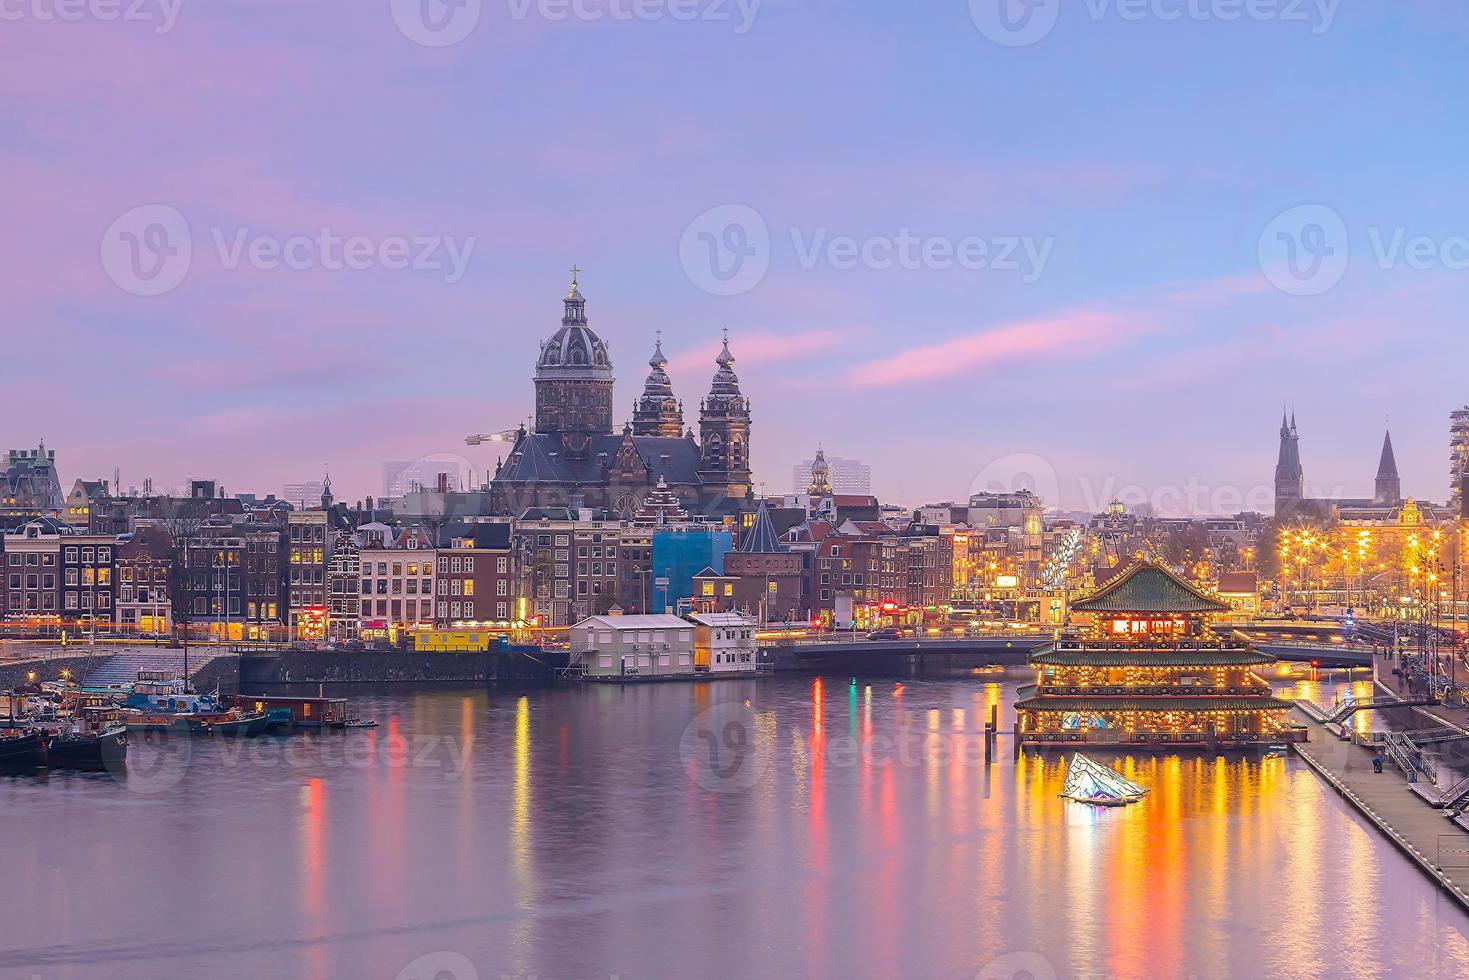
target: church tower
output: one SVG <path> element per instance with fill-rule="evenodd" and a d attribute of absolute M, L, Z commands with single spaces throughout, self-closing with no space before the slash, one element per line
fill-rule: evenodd
<path fill-rule="evenodd" d="M 585 304 L 577 279 L 580 270 L 574 267 L 572 285 L 564 301 L 564 313 L 560 329 L 542 345 L 534 380 L 536 393 L 536 431 L 559 435 L 563 451 L 571 458 L 586 458 L 593 436 L 611 434 L 613 430 L 613 373 L 607 346 L 588 326 Z"/>
<path fill-rule="evenodd" d="M 1394 505 L 1402 503 L 1401 484 L 1389 431 L 1385 436 L 1381 453 L 1378 472 L 1376 478 L 1374 503 L 1382 505 Z"/>
<path fill-rule="evenodd" d="M 1288 421 L 1283 411 L 1280 435 L 1279 457 L 1275 473 L 1275 509 L 1278 516 L 1290 511 L 1304 498 L 1304 480 L 1298 445 L 1299 439 L 1293 415 Z"/>
<path fill-rule="evenodd" d="M 751 475 L 749 466 L 750 406 L 740 389 L 738 379 L 733 369 L 735 360 L 730 350 L 726 330 L 722 350 L 716 361 L 718 368 L 714 376 L 710 391 L 701 404 L 700 429 L 701 458 L 699 480 L 709 495 L 730 498 L 745 498 L 751 492 Z"/>
<path fill-rule="evenodd" d="M 682 405 L 674 395 L 669 377 L 666 371 L 668 361 L 661 349 L 661 334 L 660 330 L 654 352 L 648 363 L 651 369 L 642 396 L 635 402 L 632 423 L 633 435 L 678 438 L 683 434 L 683 422 Z"/>
<path fill-rule="evenodd" d="M 830 480 L 830 469 L 829 464 L 825 457 L 823 447 L 819 447 L 811 469 L 810 482 L 807 489 L 809 496 L 813 502 L 832 496 L 833 492 Z"/>

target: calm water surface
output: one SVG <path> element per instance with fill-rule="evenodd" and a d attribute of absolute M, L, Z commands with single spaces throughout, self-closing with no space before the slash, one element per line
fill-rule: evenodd
<path fill-rule="evenodd" d="M 979 732 L 992 704 L 1008 731 L 1014 679 L 915 682 L 794 679 L 508 693 L 469 689 L 356 696 L 359 713 L 382 720 L 382 729 L 232 742 L 218 739 L 136 746 L 130 776 L 65 774 L 0 780 L 5 860 L 0 901 L 0 976 L 63 978 L 188 976 L 463 980 L 506 976 L 643 978 L 708 976 L 1199 977 L 1469 976 L 1469 918 L 1294 758 L 1138 757 L 1117 764 L 1153 790 L 1142 805 L 1100 812 L 1059 799 L 1063 759 L 1011 758 L 1007 738 L 986 768 Z"/>

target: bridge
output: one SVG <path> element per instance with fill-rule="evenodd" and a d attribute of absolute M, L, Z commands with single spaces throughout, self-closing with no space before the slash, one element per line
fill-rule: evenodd
<path fill-rule="evenodd" d="M 795 638 L 762 646 L 760 661 L 771 664 L 775 671 L 844 672 L 914 676 L 923 674 L 968 673 L 987 667 L 1015 667 L 1027 665 L 1031 654 L 1053 642 L 1049 635 L 1025 634 L 986 634 L 962 637 L 933 637 L 889 639 L 843 638 Z M 1372 650 L 1338 644 L 1276 642 L 1256 644 L 1256 648 L 1286 662 L 1315 663 L 1324 668 L 1368 668 L 1372 662 Z"/>

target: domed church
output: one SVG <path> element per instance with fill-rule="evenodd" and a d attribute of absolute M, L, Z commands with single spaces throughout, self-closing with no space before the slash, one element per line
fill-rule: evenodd
<path fill-rule="evenodd" d="M 614 432 L 613 367 L 608 345 L 588 325 L 585 300 L 573 269 L 573 282 L 565 299 L 561 328 L 541 344 L 534 377 L 536 411 L 533 431 L 521 427 L 509 455 L 498 465 L 491 487 L 492 504 L 498 513 L 519 514 L 530 508 L 580 506 L 606 509 L 613 516 L 632 519 L 647 495 L 664 485 L 690 514 L 720 516 L 747 506 L 753 488 L 749 466 L 750 406 L 740 389 L 726 333 L 708 395 L 701 401 L 698 438 L 684 423 L 683 406 L 674 394 L 659 336 L 649 362 L 650 372 L 628 422 Z"/>

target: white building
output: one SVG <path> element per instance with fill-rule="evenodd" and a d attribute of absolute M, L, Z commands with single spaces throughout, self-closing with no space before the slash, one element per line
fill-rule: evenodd
<path fill-rule="evenodd" d="M 572 664 L 581 663 L 588 677 L 662 677 L 694 674 L 695 625 L 685 620 L 671 615 L 635 615 L 631 616 L 596 616 L 583 620 L 570 629 Z"/>
<path fill-rule="evenodd" d="M 728 612 L 691 615 L 688 619 L 695 624 L 695 661 L 700 669 L 707 669 L 713 673 L 740 672 L 754 672 L 758 666 L 757 640 L 755 636 L 756 622 L 738 613 Z"/>

